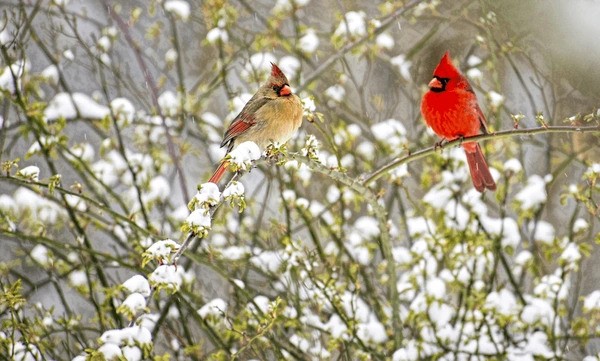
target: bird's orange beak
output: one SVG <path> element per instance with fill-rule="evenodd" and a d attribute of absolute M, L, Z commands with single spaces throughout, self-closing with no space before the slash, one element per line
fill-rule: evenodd
<path fill-rule="evenodd" d="M 436 78 L 433 78 L 429 83 L 428 85 L 430 89 L 441 89 L 443 88 L 443 84 Z"/>
<path fill-rule="evenodd" d="M 291 94 L 292 92 L 291 87 L 287 85 L 282 85 L 284 86 L 280 89 L 279 94 L 281 96 L 287 96 Z"/>

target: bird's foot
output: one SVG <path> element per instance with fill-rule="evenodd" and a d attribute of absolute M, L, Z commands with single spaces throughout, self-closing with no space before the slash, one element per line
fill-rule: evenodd
<path fill-rule="evenodd" d="M 438 147 L 441 150 L 443 148 L 445 140 L 447 139 L 443 138 L 438 141 L 439 142 L 434 143 L 434 151 L 437 151 Z"/>

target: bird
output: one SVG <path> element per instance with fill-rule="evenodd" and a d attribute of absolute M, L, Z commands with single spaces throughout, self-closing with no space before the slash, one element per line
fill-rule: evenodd
<path fill-rule="evenodd" d="M 300 98 L 292 92 L 288 79 L 276 64 L 271 63 L 271 73 L 267 80 L 257 91 L 234 119 L 226 130 L 220 146 L 227 147 L 227 151 L 231 152 L 236 146 L 244 142 L 251 141 L 257 144 L 262 152 L 272 142 L 285 143 L 294 135 L 302 123 L 303 107 Z M 227 169 L 228 163 L 223 159 L 208 181 L 217 184 Z"/>
<path fill-rule="evenodd" d="M 477 97 L 467 79 L 453 64 L 449 52 L 446 51 L 433 73 L 433 79 L 428 83 L 429 90 L 424 94 L 421 104 L 421 112 L 426 123 L 440 138 L 450 141 L 460 138 L 484 134 L 489 134 L 485 117 L 478 103 Z M 487 189 L 492 191 L 496 190 L 496 184 L 491 174 L 480 145 L 475 142 L 463 142 L 462 146 L 465 152 L 473 184 L 476 190 L 482 193 Z"/>

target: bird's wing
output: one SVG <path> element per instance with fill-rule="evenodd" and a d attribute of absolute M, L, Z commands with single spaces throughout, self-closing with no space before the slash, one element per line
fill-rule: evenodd
<path fill-rule="evenodd" d="M 246 131 L 256 123 L 254 116 L 242 112 L 235 118 L 226 131 L 221 146 L 222 147 L 233 141 L 235 138 Z"/>
<path fill-rule="evenodd" d="M 488 127 L 487 129 L 487 124 L 485 116 L 482 111 L 477 102 L 475 104 L 475 110 L 477 114 L 480 124 L 480 129 L 484 134 L 488 134 L 489 132 Z"/>
<path fill-rule="evenodd" d="M 259 109 L 265 105 L 270 100 L 265 97 L 259 97 L 255 96 L 249 100 L 241 111 L 232 122 L 226 131 L 221 146 L 222 147 L 226 145 L 232 146 L 232 141 L 238 136 L 246 131 L 256 123 L 255 115 Z"/>

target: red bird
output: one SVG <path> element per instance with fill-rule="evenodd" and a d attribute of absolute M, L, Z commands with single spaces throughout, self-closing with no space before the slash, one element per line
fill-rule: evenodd
<path fill-rule="evenodd" d="M 227 146 L 228 153 L 239 144 L 248 141 L 253 141 L 263 151 L 270 142 L 286 143 L 301 125 L 303 113 L 302 104 L 298 96 L 292 93 L 288 80 L 280 69 L 273 62 L 269 79 L 258 90 L 232 122 L 226 131 L 220 147 Z M 228 161 L 222 161 L 208 182 L 217 184 L 227 169 Z"/>
<path fill-rule="evenodd" d="M 446 52 L 433 73 L 433 78 L 429 83 L 429 91 L 424 94 L 421 105 L 421 111 L 426 123 L 438 136 L 449 141 L 459 138 L 478 135 L 483 133 L 488 134 L 485 117 L 480 108 L 475 94 L 467 79 L 452 63 L 449 53 Z M 465 151 L 473 183 L 476 190 L 482 193 L 486 188 L 493 191 L 497 188 L 479 144 L 475 142 L 466 142 L 461 145 Z"/>

